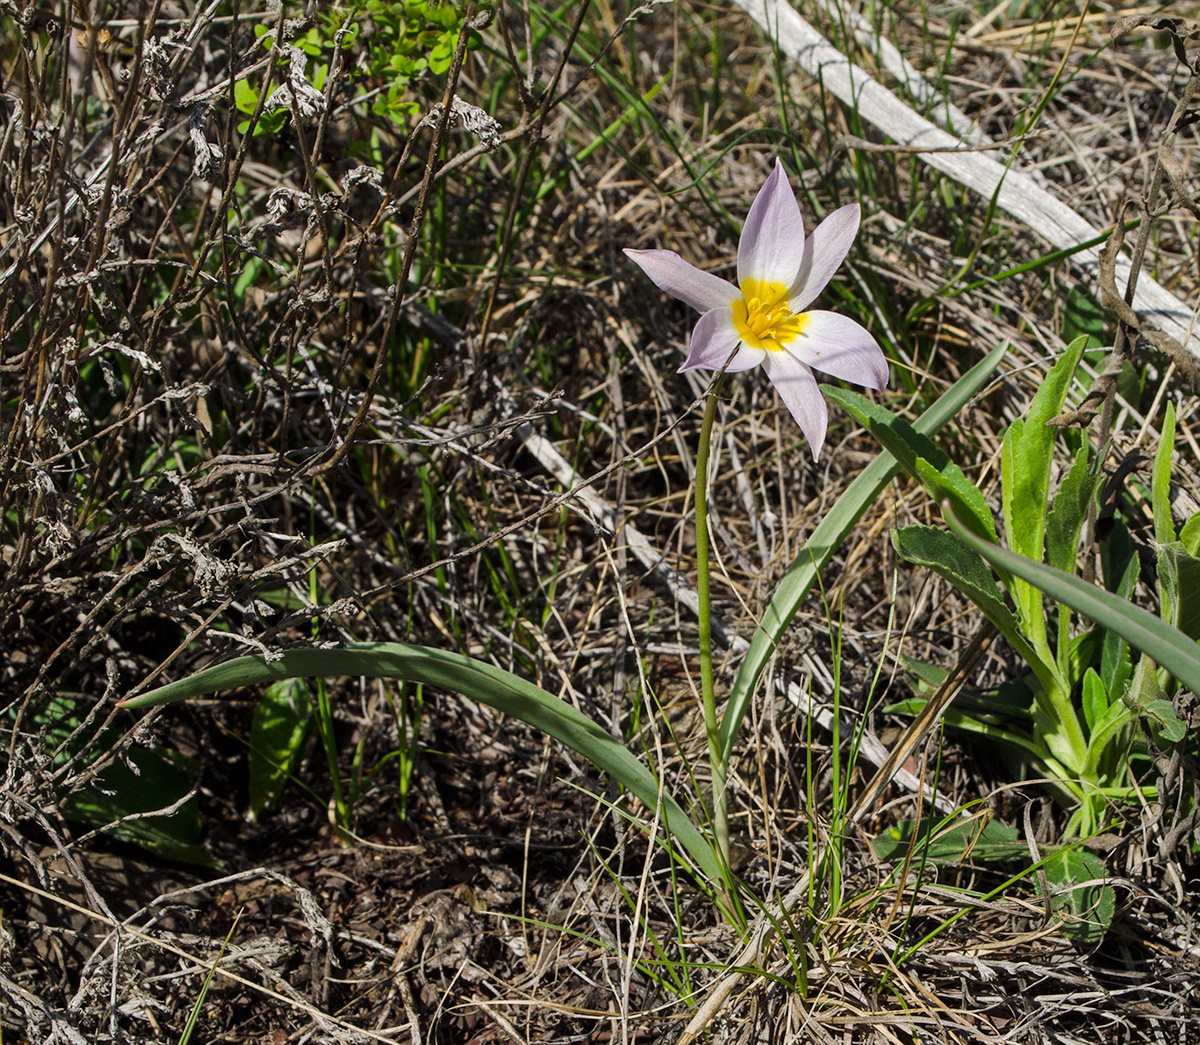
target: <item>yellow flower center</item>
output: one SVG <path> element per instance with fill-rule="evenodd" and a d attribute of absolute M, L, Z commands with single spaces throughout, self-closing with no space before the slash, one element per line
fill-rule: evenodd
<path fill-rule="evenodd" d="M 732 304 L 733 323 L 741 339 L 753 348 L 775 351 L 780 351 L 803 332 L 808 320 L 804 313 L 793 314 L 785 286 L 777 282 L 747 279 L 741 283 L 742 298 Z"/>

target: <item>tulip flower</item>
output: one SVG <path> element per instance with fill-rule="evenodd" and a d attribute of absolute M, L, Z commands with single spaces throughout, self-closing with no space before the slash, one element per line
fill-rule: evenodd
<path fill-rule="evenodd" d="M 828 311 L 807 310 L 846 258 L 860 225 L 859 207 L 855 203 L 834 211 L 806 239 L 803 217 L 779 160 L 754 201 L 740 236 L 737 259 L 738 286 L 689 264 L 672 250 L 624 250 L 658 287 L 702 313 L 691 334 L 689 353 L 679 372 L 695 369 L 745 371 L 761 365 L 809 442 L 815 459 L 824 443 L 828 412 L 812 369 L 879 391 L 888 384 L 887 359 L 871 334 L 853 319 Z"/>

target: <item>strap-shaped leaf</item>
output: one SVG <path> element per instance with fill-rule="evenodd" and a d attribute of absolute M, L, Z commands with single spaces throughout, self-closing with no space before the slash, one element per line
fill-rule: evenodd
<path fill-rule="evenodd" d="M 1200 692 L 1200 646 L 1193 640 L 1155 615 L 1102 588 L 981 539 L 971 532 L 953 514 L 948 505 L 942 508 L 956 534 L 993 565 L 1025 580 L 1053 598 L 1070 606 L 1085 617 L 1119 635 L 1131 645 L 1145 653 L 1193 692 Z"/>
<path fill-rule="evenodd" d="M 884 453 L 871 462 L 846 490 L 816 527 L 779 585 L 752 639 L 750 647 L 735 679 L 719 729 L 720 759 L 728 766 L 734 741 L 747 712 L 755 689 L 782 636 L 822 570 L 836 552 L 867 508 L 900 470 L 900 465 L 890 454 Z M 917 432 L 926 435 L 934 434 L 962 409 L 987 383 L 1008 348 L 1001 345 L 965 374 L 920 417 L 914 426 Z"/>
<path fill-rule="evenodd" d="M 958 466 L 924 434 L 884 408 L 859 394 L 848 390 L 832 388 L 827 390 L 827 395 L 844 406 L 925 489 L 935 501 L 949 500 L 959 517 L 983 536 L 993 540 L 996 536 L 995 522 L 979 488 L 967 479 Z"/>
<path fill-rule="evenodd" d="M 723 882 L 722 868 L 707 840 L 672 797 L 661 792 L 659 781 L 630 751 L 587 716 L 554 695 L 502 669 L 462 655 L 433 648 L 397 643 L 353 643 L 336 649 L 290 649 L 271 661 L 258 655 L 240 657 L 122 702 L 126 708 L 147 708 L 235 687 L 271 684 L 289 678 L 349 676 L 396 679 L 429 685 L 468 696 L 526 723 L 565 744 L 611 776 L 652 810 L 657 809 L 669 835 L 678 841 L 712 884 Z"/>

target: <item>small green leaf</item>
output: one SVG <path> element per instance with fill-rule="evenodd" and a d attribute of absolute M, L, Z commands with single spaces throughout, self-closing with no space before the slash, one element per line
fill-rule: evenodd
<path fill-rule="evenodd" d="M 1125 600 L 1131 600 L 1140 572 L 1140 562 L 1132 547 L 1127 528 L 1117 519 L 1101 545 L 1102 574 L 1106 587 Z M 1115 632 L 1110 629 L 1104 631 L 1100 675 L 1109 694 L 1123 693 L 1133 667 L 1128 644 Z"/>
<path fill-rule="evenodd" d="M 1101 655 L 1104 633 L 1101 629 L 1093 628 L 1079 635 L 1069 639 L 1067 660 L 1068 678 L 1071 682 L 1082 679 L 1086 670 L 1096 665 Z"/>
<path fill-rule="evenodd" d="M 1142 712 L 1155 726 L 1162 739 L 1171 743 L 1175 743 L 1183 739 L 1187 731 L 1186 725 L 1176 714 L 1173 704 L 1169 700 L 1161 699 L 1151 701 L 1139 708 Z"/>
<path fill-rule="evenodd" d="M 1152 505 L 1155 528 L 1155 539 L 1160 545 L 1174 543 L 1176 536 L 1171 511 L 1170 482 L 1175 430 L 1175 412 L 1173 403 L 1168 403 L 1153 464 L 1152 491 Z"/>
<path fill-rule="evenodd" d="M 287 780 L 302 754 L 314 713 L 311 690 L 303 679 L 287 679 L 266 687 L 255 708 L 251 727 L 249 769 L 249 819 L 255 822 L 265 809 L 277 802 Z"/>
<path fill-rule="evenodd" d="M 156 749 L 132 748 L 122 761 L 115 762 L 100 772 L 93 783 L 65 798 L 60 807 L 65 818 L 81 820 L 98 827 L 109 827 L 112 835 L 145 847 L 166 859 L 211 866 L 213 858 L 201 847 L 202 825 L 195 796 L 183 799 L 192 788 L 195 769 L 183 756 Z M 167 815 L 145 816 L 139 815 L 178 805 Z"/>
<path fill-rule="evenodd" d="M 1089 732 L 1093 730 L 1109 707 L 1108 694 L 1100 677 L 1094 669 L 1088 668 L 1083 677 L 1082 692 L 1082 700 L 1085 722 Z"/>
<path fill-rule="evenodd" d="M 1080 774 L 1083 778 L 1106 784 L 1119 783 L 1113 777 L 1115 752 L 1126 750 L 1131 728 L 1136 712 L 1122 700 L 1114 700 L 1110 694 L 1109 706 L 1098 716 L 1089 736 L 1087 752 Z M 1120 780 L 1126 779 L 1125 767 L 1118 774 Z"/>
<path fill-rule="evenodd" d="M 253 113 L 257 105 L 259 94 L 258 90 L 245 79 L 236 81 L 234 89 L 235 105 L 238 110 L 249 114 Z"/>
<path fill-rule="evenodd" d="M 1018 841 L 1016 830 L 995 820 L 981 818 L 957 819 L 949 824 L 923 820 L 918 826 L 912 821 L 903 821 L 872 840 L 872 847 L 879 859 L 893 861 L 905 860 L 911 848 L 920 857 L 936 864 L 959 863 L 968 859 L 979 862 L 1016 860 L 1028 854 L 1028 848 Z"/>
<path fill-rule="evenodd" d="M 1190 554 L 1195 555 L 1200 554 L 1200 511 L 1189 518 L 1180 531 L 1179 540 Z"/>
<path fill-rule="evenodd" d="M 1104 344 L 1104 315 L 1099 305 L 1083 284 L 1076 283 L 1067 293 L 1064 308 L 1062 330 L 1061 334 L 1063 341 L 1069 343 L 1082 336 L 1086 339 L 1085 348 L 1090 349 Z"/>
<path fill-rule="evenodd" d="M 1089 850 L 1076 846 L 1057 850 L 1046 857 L 1042 864 L 1047 884 L 1051 910 L 1065 918 L 1062 931 L 1067 937 L 1080 943 L 1091 944 L 1101 940 L 1111 924 L 1115 908 L 1115 896 L 1112 887 L 1103 881 L 1105 875 L 1103 863 Z"/>

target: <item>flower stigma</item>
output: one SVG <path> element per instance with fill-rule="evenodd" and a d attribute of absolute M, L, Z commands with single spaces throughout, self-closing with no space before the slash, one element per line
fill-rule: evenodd
<path fill-rule="evenodd" d="M 792 314 L 786 286 L 780 283 L 746 278 L 741 285 L 742 297 L 731 304 L 733 324 L 738 334 L 745 343 L 753 348 L 778 352 L 802 333 L 807 323 L 807 317 L 804 313 Z"/>

